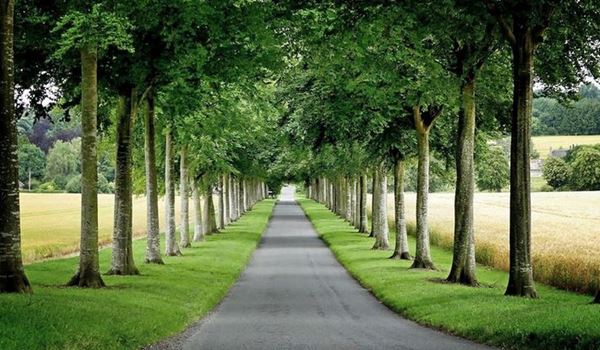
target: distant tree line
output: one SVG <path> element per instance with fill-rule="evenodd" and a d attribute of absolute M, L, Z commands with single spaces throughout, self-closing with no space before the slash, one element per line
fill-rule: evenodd
<path fill-rule="evenodd" d="M 40 119 L 36 121 L 32 110 L 26 111 L 17 124 L 19 133 L 18 144 L 18 151 L 20 163 L 19 172 L 19 178 L 20 184 L 24 189 L 35 192 L 58 192 L 81 193 L 81 132 L 79 115 L 76 110 L 68 119 L 61 117 L 65 112 L 57 108 L 51 112 L 55 119 Z M 112 193 L 114 189 L 114 178 L 115 168 L 108 147 L 100 147 L 98 159 L 98 189 L 100 193 Z"/>
<path fill-rule="evenodd" d="M 596 135 L 600 134 L 600 90 L 596 85 L 590 84 L 581 86 L 578 93 L 578 98 L 575 102 L 563 103 L 556 99 L 548 97 L 542 97 L 534 99 L 533 106 L 532 133 L 534 136 L 541 135 Z"/>

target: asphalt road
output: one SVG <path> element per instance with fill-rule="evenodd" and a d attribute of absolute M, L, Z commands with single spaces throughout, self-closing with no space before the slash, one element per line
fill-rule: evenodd
<path fill-rule="evenodd" d="M 293 188 L 284 188 L 281 200 L 277 205 L 270 225 L 245 272 L 219 307 L 197 326 L 181 343 L 184 349 L 425 349 L 487 349 L 486 347 L 421 326 L 400 317 L 387 308 L 355 281 L 335 259 L 331 252 L 319 238 L 299 206 L 293 201 Z"/>

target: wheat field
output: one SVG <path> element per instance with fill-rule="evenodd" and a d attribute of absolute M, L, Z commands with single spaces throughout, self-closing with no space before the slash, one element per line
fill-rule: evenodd
<path fill-rule="evenodd" d="M 600 192 L 548 192 L 532 193 L 532 246 L 535 280 L 561 288 L 582 292 L 591 292 L 598 286 L 600 275 Z M 509 193 L 476 193 L 474 217 L 475 221 L 477 256 L 478 262 L 505 270 L 509 268 L 509 249 L 508 236 L 509 214 Z M 449 248 L 452 248 L 454 219 L 453 217 L 454 193 L 434 193 L 430 195 L 429 215 L 432 243 Z M 415 220 L 416 194 L 406 193 L 406 210 L 407 220 L 410 229 L 414 228 Z M 394 220 L 393 193 L 388 197 L 388 215 L 390 220 Z"/>
<path fill-rule="evenodd" d="M 24 263 L 30 263 L 37 260 L 55 257 L 77 252 L 79 248 L 80 228 L 80 194 L 45 194 L 24 193 L 20 194 L 21 210 L 22 246 Z M 102 194 L 98 196 L 99 215 L 99 241 L 102 246 L 112 242 L 113 214 L 114 194 Z M 146 234 L 146 204 L 145 197 L 133 197 L 133 232 L 135 237 L 140 237 Z M 162 230 L 164 213 L 164 203 L 159 201 L 160 224 Z M 178 214 L 179 204 L 179 197 L 176 201 L 176 211 Z"/>

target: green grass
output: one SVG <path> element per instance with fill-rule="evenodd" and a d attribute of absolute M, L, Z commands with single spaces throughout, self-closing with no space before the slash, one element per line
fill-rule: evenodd
<path fill-rule="evenodd" d="M 26 273 L 33 283 L 34 293 L 30 295 L 0 295 L 0 349 L 137 349 L 182 331 L 192 322 L 201 318 L 221 300 L 241 273 L 267 225 L 275 200 L 265 200 L 255 206 L 253 210 L 219 234 L 210 236 L 203 242 L 183 251 L 184 257 L 166 257 L 164 266 L 142 264 L 146 244 L 144 240 L 134 241 L 135 256 L 142 276 L 103 276 L 108 288 L 95 290 L 63 287 L 76 268 L 77 260 L 73 258 L 31 264 L 26 267 Z M 100 254 L 101 270 L 106 271 L 109 267 L 110 249 L 105 249 Z"/>
<path fill-rule="evenodd" d="M 534 300 L 503 296 L 508 278 L 508 273 L 480 266 L 477 275 L 483 287 L 476 288 L 447 284 L 441 282 L 447 275 L 451 260 L 451 251 L 432 246 L 432 256 L 440 271 L 409 270 L 410 262 L 387 259 L 392 251 L 371 251 L 373 239 L 360 234 L 320 204 L 306 199 L 298 200 L 321 237 L 330 247 L 337 258 L 360 283 L 391 309 L 422 324 L 483 343 L 508 348 L 531 349 L 600 349 L 600 305 L 591 305 L 591 297 L 558 290 L 537 283 L 540 299 Z M 410 237 L 410 247 L 414 250 L 415 240 Z M 395 240 L 391 239 L 392 247 Z"/>
<path fill-rule="evenodd" d="M 547 182 L 543 177 L 531 177 L 531 191 L 534 192 L 542 192 L 543 190 L 544 189 L 549 187 L 548 183 Z"/>

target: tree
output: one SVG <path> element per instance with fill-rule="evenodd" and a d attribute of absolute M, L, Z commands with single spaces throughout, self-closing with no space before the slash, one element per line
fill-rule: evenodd
<path fill-rule="evenodd" d="M 532 0 L 513 2 L 486 0 L 485 3 L 489 11 L 498 21 L 504 37 L 510 46 L 512 54 L 513 84 L 513 106 L 511 119 L 510 216 L 510 262 L 509 279 L 506 294 L 535 298 L 537 294 L 533 279 L 533 269 L 531 261 L 531 222 L 530 171 L 529 167 L 534 73 L 534 63 L 539 56 L 538 75 L 546 85 L 546 91 L 569 90 L 585 79 L 588 72 L 595 76 L 600 76 L 600 58 L 595 53 L 595 45 L 600 39 L 596 18 L 600 17 L 600 7 L 596 1 L 560 1 Z"/>
<path fill-rule="evenodd" d="M 185 248 L 191 247 L 191 244 L 189 228 L 189 190 L 188 185 L 189 179 L 188 170 L 187 147 L 183 146 L 180 152 L 180 189 L 179 193 L 181 202 L 180 225 L 180 247 Z"/>
<path fill-rule="evenodd" d="M 57 52 L 57 56 L 64 56 L 73 49 L 79 52 L 81 68 L 81 104 L 82 140 L 81 145 L 82 163 L 82 179 L 81 183 L 82 195 L 82 211 L 81 240 L 79 266 L 78 270 L 67 284 L 73 286 L 99 288 L 105 286 L 99 272 L 98 251 L 98 210 L 97 187 L 98 180 L 97 167 L 97 115 L 98 103 L 97 70 L 98 55 L 103 53 L 109 46 L 116 46 L 123 49 L 129 49 L 129 37 L 127 33 L 127 28 L 119 17 L 104 10 L 102 4 L 96 4 L 87 12 L 82 12 L 75 9 L 71 10 L 60 21 L 55 30 L 62 32 L 60 43 L 60 47 Z"/>
<path fill-rule="evenodd" d="M 166 225 L 165 230 L 166 250 L 165 255 L 170 256 L 176 256 L 181 255 L 180 249 L 176 239 L 175 210 L 175 181 L 173 180 L 174 166 L 174 162 L 172 132 L 170 128 L 167 128 L 165 132 L 165 176 L 165 211 Z"/>
<path fill-rule="evenodd" d="M 429 182 L 429 134 L 434 121 L 439 115 L 443 111 L 439 108 L 434 107 L 423 112 L 418 105 L 413 108 L 413 114 L 418 143 L 418 163 L 417 186 L 416 230 L 416 238 L 417 242 L 414 260 L 411 267 L 415 268 L 436 269 L 431 258 L 428 222 L 428 204 Z"/>
<path fill-rule="evenodd" d="M 404 183 L 405 170 L 404 167 L 404 160 L 401 155 L 398 155 L 395 160 L 394 165 L 394 189 L 395 211 L 395 219 L 396 239 L 394 251 L 393 255 L 389 258 L 396 259 L 410 260 L 412 258 L 409 253 L 407 231 L 405 217 Z"/>
<path fill-rule="evenodd" d="M 595 148 L 588 146 L 583 146 L 575 151 L 570 164 L 572 169 L 571 184 L 576 190 L 583 191 L 595 191 L 600 190 L 600 146 Z"/>
<path fill-rule="evenodd" d="M 487 13 L 485 8 L 474 3 L 466 3 L 458 0 L 454 7 L 446 8 L 442 6 L 450 14 L 448 23 L 442 23 L 442 31 L 438 35 L 442 37 L 443 46 L 452 46 L 449 70 L 453 72 L 459 80 L 461 106 L 458 116 L 458 124 L 455 163 L 456 167 L 456 179 L 454 213 L 454 235 L 453 258 L 452 267 L 446 281 L 474 286 L 478 285 L 476 274 L 474 226 L 473 213 L 473 201 L 475 182 L 474 160 L 476 117 L 476 86 L 482 67 L 495 48 L 496 40 L 496 25 Z M 442 48 L 441 52 L 445 53 L 448 49 Z"/>
<path fill-rule="evenodd" d="M 202 215 L 202 210 L 199 190 L 199 185 L 197 181 L 192 182 L 192 192 L 194 216 L 194 231 L 193 242 L 200 242 L 204 240 L 204 231 Z"/>
<path fill-rule="evenodd" d="M 387 171 L 385 163 L 383 161 L 376 166 L 373 191 L 373 199 L 374 197 L 373 206 L 373 231 L 372 233 L 375 238 L 375 242 L 372 249 L 376 249 L 385 250 L 389 248 L 388 235 L 389 231 L 388 227 L 387 210 Z"/>
<path fill-rule="evenodd" d="M 10 292 L 15 293 L 26 293 L 32 290 L 23 268 L 21 253 L 20 222 L 18 172 L 18 147 L 16 121 L 14 106 L 14 53 L 13 42 L 14 0 L 1 0 L 0 5 L 0 153 L 0 232 L 3 232 L 0 236 L 0 293 Z"/>
<path fill-rule="evenodd" d="M 18 155 L 19 163 L 19 180 L 23 183 L 28 185 L 28 189 L 31 190 L 31 179 L 42 179 L 44 174 L 44 170 L 46 163 L 46 159 L 45 155 L 41 149 L 25 140 L 23 140 L 19 145 Z"/>
<path fill-rule="evenodd" d="M 81 174 L 81 139 L 77 138 L 69 142 L 58 141 L 53 145 L 48 154 L 46 164 L 45 172 L 44 181 L 53 181 L 60 189 L 64 189 L 68 181 L 72 178 Z"/>
<path fill-rule="evenodd" d="M 131 138 L 132 121 L 137 113 L 137 98 L 135 89 L 127 89 L 127 91 L 119 93 L 117 112 L 117 127 L 115 189 L 114 220 L 113 233 L 112 256 L 111 266 L 107 274 L 110 275 L 138 275 L 139 271 L 135 265 L 133 258 L 132 234 L 132 183 Z"/>
<path fill-rule="evenodd" d="M 559 189 L 562 188 L 568 184 L 571 178 L 571 170 L 570 166 L 566 163 L 564 159 L 551 157 L 544 161 L 542 171 L 543 177 L 550 186 L 555 189 Z"/>
<path fill-rule="evenodd" d="M 144 149 L 145 161 L 146 186 L 147 206 L 147 246 L 145 263 L 164 264 L 160 252 L 160 240 L 158 202 L 158 190 L 156 162 L 155 143 L 155 102 L 153 93 L 149 93 L 146 99 L 144 114 L 145 128 L 145 145 Z"/>
<path fill-rule="evenodd" d="M 506 156 L 501 147 L 492 147 L 485 150 L 478 160 L 477 165 L 477 187 L 483 191 L 492 191 L 499 192 L 508 185 L 509 179 L 509 166 Z"/>

